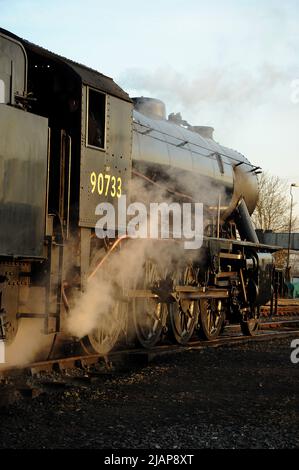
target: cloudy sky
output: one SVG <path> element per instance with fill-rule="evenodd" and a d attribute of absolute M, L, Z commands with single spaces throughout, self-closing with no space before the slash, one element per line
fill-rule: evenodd
<path fill-rule="evenodd" d="M 0 0 L 0 26 L 53 51 L 97 69 L 103 73 L 110 76 L 132 96 L 139 95 L 157 97 L 166 102 L 167 112 L 181 112 L 183 118 L 195 125 L 212 125 L 215 129 L 215 139 L 223 144 L 241 151 L 254 163 L 276 175 L 283 177 L 290 183 L 299 183 L 299 0 L 215 0 L 211 2 L 200 0 L 113 0 L 109 2 L 100 0 Z M 296 208 L 299 215 L 299 189 L 294 189 L 298 203 Z"/>

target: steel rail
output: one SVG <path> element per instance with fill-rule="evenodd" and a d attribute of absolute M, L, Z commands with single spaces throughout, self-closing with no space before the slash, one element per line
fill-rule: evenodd
<path fill-rule="evenodd" d="M 293 337 L 299 337 L 299 321 L 294 320 L 286 321 L 262 322 L 260 325 L 260 332 L 253 336 L 233 335 L 228 335 L 229 331 L 239 330 L 238 325 L 232 325 L 225 328 L 225 333 L 216 339 L 207 341 L 203 340 L 192 339 L 187 345 L 163 344 L 150 349 L 122 349 L 115 351 L 109 353 L 105 356 L 98 354 L 80 355 L 58 358 L 50 360 L 30 363 L 20 366 L 4 366 L 0 368 L 0 378 L 25 374 L 29 374 L 34 375 L 45 372 L 62 372 L 72 369 L 85 369 L 92 365 L 103 364 L 108 368 L 115 363 L 124 362 L 128 361 L 132 365 L 132 360 L 139 364 L 140 362 L 147 363 L 153 359 L 161 356 L 175 354 L 189 351 L 235 345 Z M 272 331 L 280 329 L 279 331 Z"/>

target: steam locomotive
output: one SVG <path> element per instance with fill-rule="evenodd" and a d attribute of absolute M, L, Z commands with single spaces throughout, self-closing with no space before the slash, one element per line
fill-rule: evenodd
<path fill-rule="evenodd" d="M 258 328 L 259 310 L 272 296 L 273 247 L 259 244 L 250 216 L 256 206 L 258 191 L 257 179 L 258 169 L 239 153 L 214 142 L 212 128 L 190 125 L 177 114 L 166 118 L 164 104 L 158 100 L 147 98 L 131 98 L 110 78 L 96 71 L 45 50 L 0 28 L 0 334 L 9 347 L 18 345 L 19 338 L 29 322 L 38 324 L 45 339 L 44 358 L 54 354 L 58 344 L 75 341 L 65 330 L 65 323 L 72 310 L 72 298 L 85 290 L 91 279 L 102 270 L 107 271 L 113 255 L 115 260 L 130 242 L 132 247 L 139 242 L 117 234 L 100 239 L 94 234 L 98 218 L 95 209 L 100 202 L 107 201 L 116 208 L 121 195 L 129 195 L 132 181 L 141 181 L 148 192 L 154 187 L 164 188 L 167 195 L 180 203 L 198 199 L 203 200 L 206 221 L 203 245 L 191 258 L 184 250 L 180 256 L 179 273 L 170 260 L 167 266 L 159 266 L 159 260 L 149 256 L 142 262 L 143 270 L 137 281 L 125 291 L 118 285 L 115 291 L 115 308 L 109 306 L 106 320 L 113 317 L 117 325 L 113 332 L 99 324 L 78 341 L 86 352 L 106 353 L 118 342 L 120 330 L 124 333 L 124 317 L 134 325 L 134 333 L 141 346 L 152 348 L 165 334 L 180 344 L 186 344 L 195 332 L 209 340 L 217 337 L 227 322 L 239 322 L 244 334 L 254 334 Z"/>

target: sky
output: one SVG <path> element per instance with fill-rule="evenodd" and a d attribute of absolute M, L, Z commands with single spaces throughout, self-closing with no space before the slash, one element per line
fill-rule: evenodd
<path fill-rule="evenodd" d="M 112 78 L 132 96 L 148 96 L 158 98 L 165 102 L 168 114 L 180 112 L 183 118 L 194 125 L 209 125 L 215 128 L 215 140 L 246 155 L 252 163 L 261 166 L 263 170 L 284 178 L 288 184 L 299 183 L 299 0 L 215 0 L 211 2 L 200 0 L 113 0 L 109 2 L 100 0 L 0 0 L 0 26 L 18 35 L 52 51 L 96 69 Z M 299 189 L 294 188 L 295 211 L 299 216 Z"/>

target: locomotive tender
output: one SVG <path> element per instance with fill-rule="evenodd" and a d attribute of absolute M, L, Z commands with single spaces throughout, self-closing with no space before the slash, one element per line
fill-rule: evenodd
<path fill-rule="evenodd" d="M 132 178 L 142 180 L 149 189 L 153 184 L 164 188 L 176 201 L 197 200 L 204 203 L 207 222 L 203 246 L 191 261 L 187 258 L 179 275 L 172 275 L 170 266 L 164 280 L 159 269 L 144 269 L 144 278 L 123 301 L 127 306 L 126 315 L 132 315 L 137 338 L 144 347 L 154 346 L 166 331 L 176 341 L 183 345 L 190 339 L 195 329 L 206 339 L 216 338 L 226 321 L 240 322 L 244 334 L 254 334 L 258 326 L 259 308 L 272 297 L 273 248 L 259 244 L 250 218 L 257 201 L 257 169 L 244 156 L 215 142 L 210 128 L 190 125 L 175 114 L 166 119 L 163 102 L 147 98 L 131 99 L 113 80 L 96 71 L 57 55 L 0 28 L 0 333 L 8 345 L 17 344 L 20 327 L 29 320 L 39 322 L 51 346 L 44 357 L 53 352 L 53 339 L 64 332 L 64 319 L 69 314 L 72 291 L 84 290 L 90 276 L 101 267 L 103 260 L 109 265 L 109 254 L 120 249 L 128 240 L 98 239 L 95 235 L 95 227 L 98 217 L 94 211 L 99 202 L 108 201 L 117 209 L 118 197 L 128 194 Z M 100 327 L 81 339 L 85 351 L 106 353 L 117 341 L 119 332 L 99 331 Z"/>

